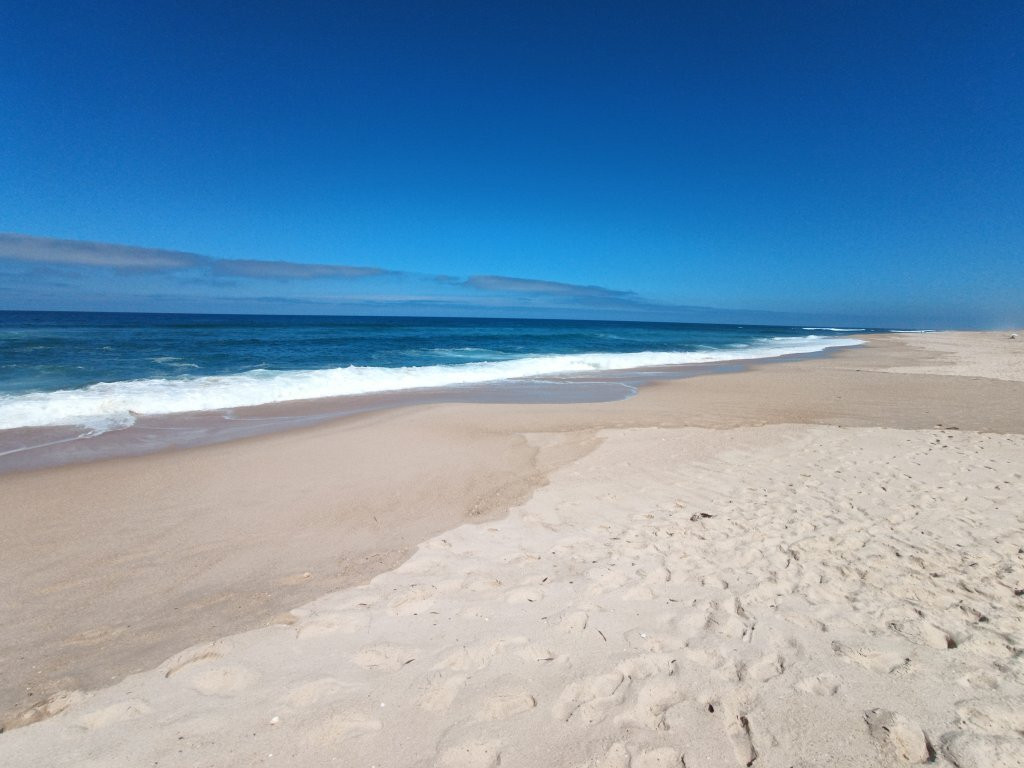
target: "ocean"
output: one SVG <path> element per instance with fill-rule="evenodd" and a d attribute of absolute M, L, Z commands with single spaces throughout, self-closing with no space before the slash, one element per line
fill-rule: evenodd
<path fill-rule="evenodd" d="M 498 387 L 521 382 L 545 383 L 547 393 L 608 372 L 774 357 L 794 353 L 807 353 L 858 343 L 842 335 L 871 329 L 594 321 L 391 317 L 337 317 L 41 312 L 0 312 L 0 430 L 65 427 L 71 437 L 89 437 L 130 427 L 143 417 L 202 412 L 230 415 L 234 409 L 277 403 L 437 388 L 450 390 L 479 385 Z"/>

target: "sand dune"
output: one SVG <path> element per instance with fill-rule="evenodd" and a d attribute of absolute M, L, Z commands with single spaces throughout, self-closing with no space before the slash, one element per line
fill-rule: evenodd
<path fill-rule="evenodd" d="M 723 429 L 684 426 L 604 428 L 594 435 L 598 447 L 552 472 L 547 483 L 503 519 L 455 528 L 427 539 L 405 563 L 363 585 L 333 592 L 280 616 L 273 625 L 194 646 L 107 689 L 53 697 L 44 720 L 0 735 L 0 762 L 9 766 L 276 765 L 640 768 L 668 766 L 892 766 L 918 764 L 995 768 L 1024 765 L 1024 507 L 1024 435 L 963 429 L 855 427 L 820 424 L 771 424 Z M 541 430 L 524 435 L 536 452 L 556 450 L 566 435 Z"/>

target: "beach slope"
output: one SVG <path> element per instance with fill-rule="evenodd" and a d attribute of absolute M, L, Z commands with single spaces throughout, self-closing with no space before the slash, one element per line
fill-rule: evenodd
<path fill-rule="evenodd" d="M 999 335 L 871 337 L 869 346 L 822 358 L 761 366 L 749 371 L 658 384 L 626 402 L 551 406 L 434 406 L 227 445 L 4 478 L 30 529 L 73 477 L 94 494 L 133 473 L 146 479 L 135 501 L 116 500 L 94 532 L 81 518 L 101 507 L 98 497 L 66 512 L 82 540 L 52 546 L 142 605 L 140 622 L 78 654 L 66 634 L 91 621 L 110 628 L 131 620 L 99 583 L 76 584 L 63 564 L 64 590 L 47 591 L 44 572 L 23 597 L 28 629 L 5 626 L 4 642 L 43 669 L 65 650 L 66 677 L 78 681 L 95 669 L 123 677 L 125 657 L 143 669 L 104 689 L 92 682 L 12 707 L 11 729 L 0 735 L 0 762 L 6 765 L 128 765 L 628 766 L 1019 766 L 1024 752 L 1024 612 L 1024 408 L 1024 345 Z M 147 557 L 112 563 L 102 558 L 144 546 L 146 519 L 202 509 L 221 478 L 249 478 L 250 496 L 237 480 L 187 535 L 147 543 Z M 344 534 L 368 508 L 387 517 L 377 536 L 361 534 L 365 564 L 338 575 L 331 591 L 312 575 L 331 553 L 345 553 Z M 373 433 L 376 472 L 353 491 L 314 456 L 344 456 Z M 153 557 L 192 563 L 200 540 L 222 555 L 188 587 L 149 567 Z M 258 526 L 289 500 L 305 516 L 321 511 L 315 536 L 302 516 L 261 537 Z M 220 596 L 245 593 L 245 579 L 266 597 L 227 611 Z M 158 478 L 189 468 L 201 482 L 162 490 Z M 401 462 L 412 435 L 433 445 L 413 466 Z M 81 619 L 62 618 L 56 608 L 68 592 L 82 600 Z M 26 569 L 33 543 L 9 535 L 17 567 Z M 157 615 L 186 605 L 185 620 L 159 631 Z M 288 495 L 263 504 L 255 493 L 273 481 Z M 43 519 L 53 542 L 61 542 L 58 522 Z M 161 643 L 139 645 L 135 633 L 159 635 Z M 176 641 L 179 647 L 143 665 Z"/>

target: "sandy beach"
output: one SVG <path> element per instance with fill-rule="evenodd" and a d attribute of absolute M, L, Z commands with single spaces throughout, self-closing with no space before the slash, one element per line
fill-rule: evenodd
<path fill-rule="evenodd" d="M 865 336 L 866 346 L 729 373 L 652 384 L 627 401 L 554 405 L 440 404 L 390 410 L 219 445 L 0 476 L 6 525 L 1 535 L 4 620 L 0 629 L 0 764 L 7 766 L 378 766 L 659 768 L 931 765 L 990 768 L 1024 764 L 1024 343 L 997 332 Z"/>

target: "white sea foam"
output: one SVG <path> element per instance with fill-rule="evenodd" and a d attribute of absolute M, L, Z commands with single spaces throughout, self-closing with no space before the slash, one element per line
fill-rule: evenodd
<path fill-rule="evenodd" d="M 865 328 L 849 328 L 827 327 L 804 327 L 803 330 L 814 331 L 850 332 L 862 332 L 866 330 Z"/>
<path fill-rule="evenodd" d="M 777 337 L 740 349 L 722 349 L 676 352 L 596 353 L 540 356 L 501 361 L 391 368 L 354 366 L 320 370 L 279 371 L 255 370 L 240 374 L 169 379 L 148 379 L 95 384 L 82 389 L 0 396 L 0 429 L 62 425 L 81 425 L 93 430 L 121 429 L 133 423 L 136 416 L 214 410 L 309 399 L 433 387 L 446 387 L 522 378 L 771 357 L 797 353 L 817 352 L 831 347 L 861 344 L 855 340 L 809 336 L 805 337 Z"/>

